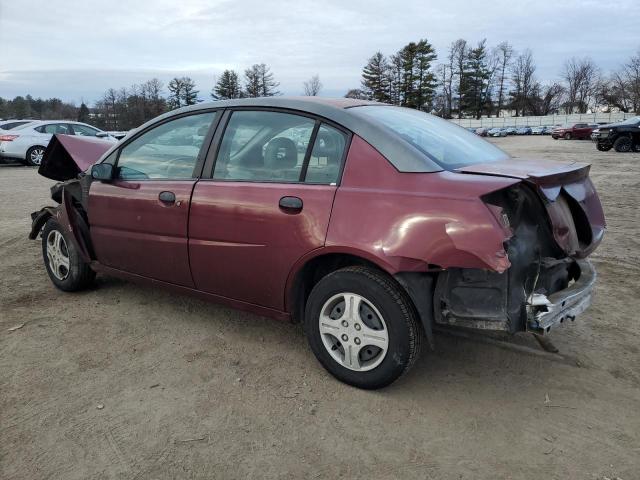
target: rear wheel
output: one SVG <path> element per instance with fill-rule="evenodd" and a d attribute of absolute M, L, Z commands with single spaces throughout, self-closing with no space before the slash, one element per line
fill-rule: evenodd
<path fill-rule="evenodd" d="M 612 146 L 609 144 L 607 144 L 597 143 L 597 149 L 600 151 L 607 151 L 611 150 Z"/>
<path fill-rule="evenodd" d="M 613 147 L 617 152 L 621 152 L 625 153 L 631 151 L 633 147 L 633 143 L 631 139 L 627 137 L 620 137 L 614 142 Z"/>
<path fill-rule="evenodd" d="M 385 274 L 367 267 L 348 267 L 327 275 L 313 288 L 307 303 L 305 313 L 305 331 L 310 347 L 321 364 L 336 378 L 351 385 L 365 389 L 375 389 L 385 387 L 407 372 L 419 355 L 422 338 L 422 334 L 413 306 L 406 293 L 394 280 Z"/>
<path fill-rule="evenodd" d="M 50 218 L 45 225 L 42 234 L 42 248 L 43 258 L 48 275 L 55 286 L 64 291 L 76 291 L 81 290 L 89 286 L 95 278 L 95 273 L 83 259 L 66 233 L 54 218 Z"/>
<path fill-rule="evenodd" d="M 572 136 L 571 133 L 568 132 L 564 134 L 564 139 L 567 140 L 571 140 Z"/>
<path fill-rule="evenodd" d="M 29 148 L 26 154 L 25 163 L 30 166 L 38 166 L 41 164 L 43 156 L 45 151 L 45 147 L 41 146 L 34 146 Z"/>

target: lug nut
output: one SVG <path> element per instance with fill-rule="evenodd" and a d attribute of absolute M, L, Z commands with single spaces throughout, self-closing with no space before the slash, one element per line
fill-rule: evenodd
<path fill-rule="evenodd" d="M 343 334 L 341 338 L 342 338 L 342 340 L 346 342 L 347 340 L 348 342 L 348 336 L 345 334 Z"/>
<path fill-rule="evenodd" d="M 342 326 L 346 328 L 347 326 L 348 328 L 348 322 L 343 320 L 342 322 Z"/>
<path fill-rule="evenodd" d="M 361 342 L 359 338 L 357 336 L 354 340 L 354 342 L 356 345 L 360 345 Z"/>
<path fill-rule="evenodd" d="M 357 331 L 361 330 L 361 325 L 357 323 L 354 326 L 356 330 L 359 330 Z"/>

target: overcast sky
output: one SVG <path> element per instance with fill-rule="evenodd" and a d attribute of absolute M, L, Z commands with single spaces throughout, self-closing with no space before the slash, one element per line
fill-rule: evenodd
<path fill-rule="evenodd" d="M 322 95 L 342 96 L 349 88 L 359 87 L 362 66 L 374 52 L 393 53 L 410 41 L 427 38 L 435 47 L 440 59 L 444 59 L 452 40 L 463 38 L 474 43 L 486 37 L 490 46 L 507 39 L 518 50 L 531 48 L 537 65 L 537 77 L 543 80 L 557 80 L 566 58 L 590 56 L 606 72 L 617 68 L 640 48 L 640 0 L 592 1 L 578 0 L 526 1 L 328 0 L 305 1 L 299 0 L 132 0 L 126 1 L 90 0 L 58 2 L 51 0 L 0 0 L 0 96 L 4 98 L 27 94 L 93 103 L 109 87 L 120 88 L 158 76 L 165 84 L 175 75 L 188 75 L 196 80 L 201 98 L 208 99 L 216 75 L 227 67 L 242 71 L 253 63 L 268 63 L 280 84 L 282 94 L 301 95 L 303 81 L 318 72 L 324 87 Z"/>

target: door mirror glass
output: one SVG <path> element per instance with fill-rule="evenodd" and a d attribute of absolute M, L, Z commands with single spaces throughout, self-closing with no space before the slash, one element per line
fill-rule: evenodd
<path fill-rule="evenodd" d="M 92 166 L 91 173 L 92 178 L 96 180 L 105 181 L 109 181 L 113 179 L 114 168 L 112 164 L 108 163 L 101 163 Z"/>

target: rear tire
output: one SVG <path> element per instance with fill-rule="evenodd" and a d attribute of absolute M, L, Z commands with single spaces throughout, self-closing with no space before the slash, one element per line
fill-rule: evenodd
<path fill-rule="evenodd" d="M 564 139 L 567 140 L 571 140 L 572 136 L 571 133 L 568 132 L 564 134 Z"/>
<path fill-rule="evenodd" d="M 25 164 L 29 166 L 38 166 L 41 164 L 43 155 L 44 155 L 45 147 L 41 146 L 34 146 L 29 148 L 26 153 Z"/>
<path fill-rule="evenodd" d="M 631 139 L 627 137 L 620 137 L 613 143 L 613 148 L 618 152 L 624 153 L 632 151 L 633 145 L 633 143 Z"/>
<path fill-rule="evenodd" d="M 68 235 L 54 218 L 49 218 L 43 229 L 42 236 L 42 251 L 44 264 L 52 283 L 61 290 L 70 292 L 85 289 L 93 282 L 96 274 L 82 258 L 76 248 L 74 243 L 69 239 Z"/>
<path fill-rule="evenodd" d="M 327 275 L 315 285 L 306 303 L 304 326 L 309 345 L 316 357 L 329 373 L 339 380 L 353 386 L 364 389 L 377 389 L 389 385 L 407 372 L 419 356 L 423 334 L 413 305 L 404 290 L 390 276 L 371 268 L 356 266 L 341 269 Z"/>

